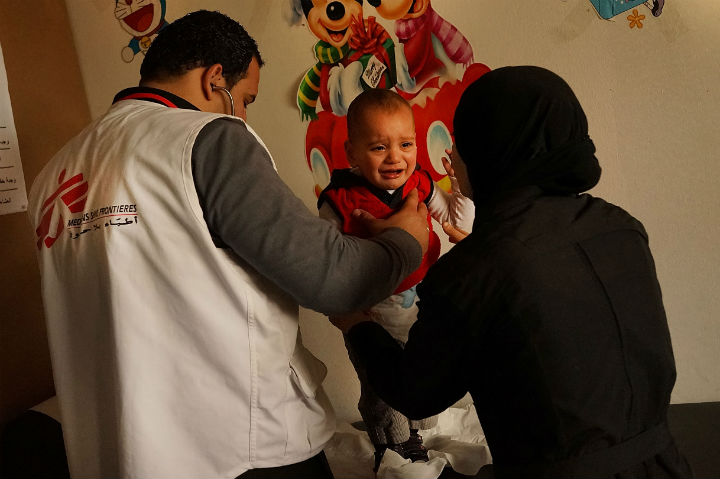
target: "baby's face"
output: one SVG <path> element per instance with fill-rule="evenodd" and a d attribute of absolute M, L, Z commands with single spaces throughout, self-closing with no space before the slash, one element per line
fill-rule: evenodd
<path fill-rule="evenodd" d="M 403 185 L 412 174 L 416 166 L 417 148 L 415 138 L 415 126 L 411 108 L 399 108 L 390 111 L 374 108 L 364 113 L 362 120 L 358 125 L 358 131 L 353 132 L 346 145 L 346 151 L 349 163 L 353 166 L 358 167 L 362 175 L 373 185 L 382 189 L 396 189 Z"/>

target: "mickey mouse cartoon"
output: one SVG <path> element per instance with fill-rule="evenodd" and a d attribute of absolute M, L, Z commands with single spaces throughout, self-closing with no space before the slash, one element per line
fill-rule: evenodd
<path fill-rule="evenodd" d="M 392 39 L 382 26 L 375 22 L 374 16 L 363 20 L 363 0 L 294 0 L 294 9 L 299 6 L 310 30 L 319 41 L 314 45 L 314 51 L 317 62 L 305 75 L 298 90 L 297 102 L 303 119 L 317 119 L 316 107 L 319 100 L 323 110 L 332 112 L 339 116 L 345 115 L 350 102 L 363 90 L 369 88 L 392 88 L 396 82 L 396 70 L 394 44 Z"/>

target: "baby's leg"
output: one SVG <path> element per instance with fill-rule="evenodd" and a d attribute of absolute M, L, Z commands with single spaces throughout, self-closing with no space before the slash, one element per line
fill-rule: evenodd
<path fill-rule="evenodd" d="M 427 430 L 432 428 L 436 426 L 438 421 L 438 417 L 439 416 L 435 415 L 430 417 L 418 420 L 408 420 L 410 429 L 423 430 Z"/>
<path fill-rule="evenodd" d="M 374 471 L 377 471 L 385 450 L 389 448 L 404 456 L 401 444 L 406 443 L 410 438 L 410 432 L 408 420 L 405 416 L 385 403 L 372 389 L 368 381 L 366 372 L 359 361 L 352 347 L 346 338 L 345 342 L 349 357 L 356 371 L 361 387 L 361 393 L 358 405 L 358 409 L 363 419 L 370 440 L 375 448 L 375 460 Z"/>
<path fill-rule="evenodd" d="M 371 442 L 377 446 L 405 442 L 409 436 L 409 427 L 406 417 L 386 404 L 372 389 L 368 381 L 365 369 L 360 364 L 354 351 L 349 342 L 345 341 L 349 357 L 356 371 L 361 387 L 361 393 L 358 405 L 358 409 L 366 425 Z"/>

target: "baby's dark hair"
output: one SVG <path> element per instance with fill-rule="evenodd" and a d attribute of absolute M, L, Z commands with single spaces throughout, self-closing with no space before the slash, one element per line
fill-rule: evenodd
<path fill-rule="evenodd" d="M 407 108 L 412 114 L 412 108 L 408 102 L 402 96 L 391 90 L 376 88 L 366 90 L 357 96 L 350 104 L 346 116 L 348 133 L 351 137 L 354 132 L 358 130 L 361 125 L 365 112 L 371 109 L 377 109 L 386 112 L 392 112 L 402 108 Z"/>
<path fill-rule="evenodd" d="M 256 42 L 238 22 L 219 12 L 200 10 L 188 14 L 176 20 L 160 31 L 148 50 L 140 69 L 141 83 L 149 81 L 160 81 L 179 76 L 195 68 L 221 64 L 223 68 L 223 75 L 230 89 L 241 79 L 245 78 L 251 61 L 255 57 L 260 67 L 264 63 L 260 55 Z"/>

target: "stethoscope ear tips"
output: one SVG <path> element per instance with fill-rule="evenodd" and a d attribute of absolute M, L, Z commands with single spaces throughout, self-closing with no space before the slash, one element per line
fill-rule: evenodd
<path fill-rule="evenodd" d="M 223 91 L 227 96 L 229 100 L 231 108 L 231 115 L 235 117 L 235 113 L 234 100 L 232 95 L 228 89 L 224 87 L 217 86 L 213 84 L 210 84 L 211 88 L 213 91 L 218 90 Z"/>

